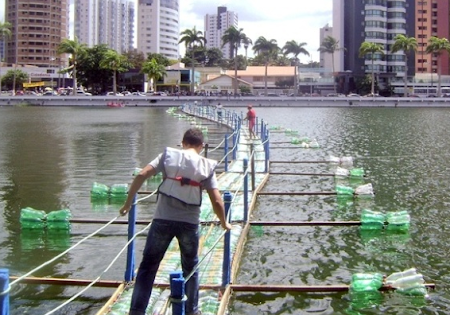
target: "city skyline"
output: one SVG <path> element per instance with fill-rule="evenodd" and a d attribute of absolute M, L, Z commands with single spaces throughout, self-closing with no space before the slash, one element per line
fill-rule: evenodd
<path fill-rule="evenodd" d="M 226 6 L 229 10 L 237 13 L 239 18 L 239 28 L 242 28 L 244 33 L 254 41 L 260 36 L 264 36 L 268 40 L 275 39 L 281 48 L 287 41 L 294 40 L 307 43 L 306 49 L 310 52 L 311 57 L 300 55 L 301 63 L 307 63 L 311 60 L 319 62 L 319 54 L 317 50 L 320 45 L 320 28 L 327 24 L 332 25 L 332 6 L 333 0 L 316 0 L 306 6 L 301 1 L 279 0 L 275 3 L 264 3 L 264 7 L 259 0 L 242 1 L 238 0 L 223 0 L 215 2 L 208 0 L 180 0 L 180 32 L 186 29 L 191 29 L 195 26 L 199 30 L 204 31 L 204 15 L 216 12 L 218 6 Z M 4 6 L 5 0 L 0 0 L 0 16 L 4 17 Z M 71 27 L 73 24 L 73 16 L 74 8 L 72 0 L 70 5 Z M 184 57 L 184 46 L 180 44 L 180 55 Z M 248 52 L 249 56 L 254 55 L 251 46 Z M 238 54 L 245 54 L 242 46 Z M 73 26 L 70 33 L 73 39 Z M 137 47 L 136 36 L 134 46 Z M 137 9 L 137 0 L 134 1 Z"/>

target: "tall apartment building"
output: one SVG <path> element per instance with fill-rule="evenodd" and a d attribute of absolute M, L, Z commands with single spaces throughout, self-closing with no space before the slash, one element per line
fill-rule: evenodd
<path fill-rule="evenodd" d="M 213 48 L 217 48 L 221 50 L 225 59 L 230 59 L 234 57 L 234 52 L 228 43 L 223 46 L 222 37 L 228 28 L 233 26 L 238 29 L 238 15 L 231 11 L 227 11 L 227 7 L 221 6 L 217 8 L 217 14 L 209 14 L 205 15 L 204 22 L 204 36 L 206 39 L 206 46 L 208 49 Z"/>
<path fill-rule="evenodd" d="M 137 35 L 137 47 L 138 51 L 142 52 L 146 55 L 150 53 L 158 53 L 175 60 L 179 59 L 179 45 L 178 43 L 180 34 L 179 23 L 179 0 L 138 0 Z"/>
<path fill-rule="evenodd" d="M 9 64 L 32 65 L 42 67 L 57 67 L 64 62 L 56 52 L 58 47 L 62 40 L 68 37 L 69 31 L 69 0 L 63 0 L 56 1 L 52 0 L 6 0 L 6 9 L 5 13 L 6 19 L 12 26 L 12 32 L 10 40 L 7 41 L 6 54 L 5 60 Z"/>
<path fill-rule="evenodd" d="M 425 53 L 430 37 L 435 36 L 441 38 L 450 38 L 450 22 L 449 18 L 450 10 L 450 5 L 448 0 L 415 0 L 416 9 L 415 12 L 416 30 L 415 34 L 418 44 L 418 50 L 416 56 L 416 73 L 437 73 L 437 56 Z M 444 53 L 440 62 L 441 70 L 441 74 L 447 75 L 450 74 L 448 53 Z"/>
<path fill-rule="evenodd" d="M 133 1 L 127 0 L 75 0 L 75 12 L 74 31 L 75 35 L 81 43 L 85 43 L 89 48 L 101 44 L 105 44 L 110 48 L 115 50 L 120 53 L 124 53 L 133 49 L 134 31 L 134 5 Z"/>
<path fill-rule="evenodd" d="M 332 55 L 327 53 L 320 52 L 320 67 L 324 69 L 324 71 L 329 72 L 333 71 L 333 66 Z M 321 28 L 320 29 L 320 45 L 323 43 L 324 39 L 328 37 L 329 36 L 333 37 L 333 27 L 330 27 L 328 24 Z M 335 65 L 335 69 L 336 71 L 336 67 Z"/>
<path fill-rule="evenodd" d="M 394 54 L 390 52 L 396 35 L 401 34 L 410 37 L 415 37 L 415 2 L 406 0 L 333 0 L 333 35 L 345 49 L 338 54 L 342 59 L 336 58 L 341 71 L 351 71 L 354 76 L 363 76 L 372 72 L 372 60 L 359 57 L 359 48 L 364 41 L 382 44 L 384 48 L 384 55 L 376 54 L 374 62 L 374 70 L 381 83 L 389 81 L 401 81 L 407 68 L 408 76 L 414 76 L 414 58 L 410 55 L 406 64 L 403 52 L 399 52 Z"/>

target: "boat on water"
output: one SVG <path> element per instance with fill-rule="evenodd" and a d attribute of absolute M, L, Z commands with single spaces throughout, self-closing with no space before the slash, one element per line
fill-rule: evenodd
<path fill-rule="evenodd" d="M 113 107 L 120 108 L 125 107 L 125 104 L 122 102 L 117 102 L 111 101 L 107 103 L 108 108 L 109 107 Z"/>

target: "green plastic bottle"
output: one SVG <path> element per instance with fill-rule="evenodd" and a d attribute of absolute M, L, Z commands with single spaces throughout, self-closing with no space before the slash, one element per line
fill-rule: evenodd
<path fill-rule="evenodd" d="M 21 209 L 20 218 L 21 227 L 24 229 L 41 229 L 45 227 L 46 223 L 45 221 L 46 215 L 45 211 L 39 210 L 34 209 L 30 207 L 26 207 L 26 208 Z"/>
<path fill-rule="evenodd" d="M 410 215 L 406 212 L 408 211 L 399 211 L 395 212 L 391 212 L 387 213 L 386 218 L 386 219 L 388 223 L 387 230 L 392 230 L 405 231 L 409 230 L 410 224 Z"/>
<path fill-rule="evenodd" d="M 99 199 L 107 198 L 109 194 L 109 187 L 106 185 L 96 182 L 94 182 L 92 186 L 91 193 L 91 198 L 96 199 L 98 198 Z"/>
<path fill-rule="evenodd" d="M 376 230 L 381 229 L 384 227 L 385 219 L 386 221 L 385 216 L 383 213 L 367 209 L 363 209 L 361 215 L 361 229 L 366 230 Z"/>
<path fill-rule="evenodd" d="M 354 189 L 350 187 L 341 185 L 337 185 L 335 189 L 336 189 L 336 193 L 339 195 L 353 195 L 354 193 Z"/>
<path fill-rule="evenodd" d="M 357 178 L 365 176 L 364 175 L 364 169 L 360 168 L 354 168 L 349 171 L 350 173 L 350 177 L 357 177 Z"/>
<path fill-rule="evenodd" d="M 297 138 L 292 138 L 291 140 L 291 144 L 299 144 L 300 142 L 301 141 Z"/>

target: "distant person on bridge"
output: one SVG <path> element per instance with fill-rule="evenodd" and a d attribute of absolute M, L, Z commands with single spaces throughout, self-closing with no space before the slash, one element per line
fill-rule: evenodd
<path fill-rule="evenodd" d="M 131 184 L 126 201 L 120 211 L 120 215 L 126 215 L 130 210 L 134 198 L 143 183 L 152 176 L 161 172 L 163 176 L 163 181 L 158 189 L 158 196 L 155 214 L 148 234 L 141 263 L 136 278 L 130 308 L 129 315 L 145 315 L 157 271 L 168 247 L 174 237 L 176 237 L 180 248 L 183 276 L 187 277 L 198 263 L 200 208 L 201 203 L 202 189 L 207 191 L 214 212 L 220 221 L 221 227 L 229 231 L 232 227 L 226 220 L 223 200 L 218 188 L 218 184 L 215 172 L 217 162 L 200 156 L 200 152 L 203 148 L 203 132 L 197 128 L 191 128 L 185 132 L 182 141 L 183 149 L 167 148 L 139 172 Z M 186 315 L 192 315 L 201 314 L 198 308 L 199 277 L 197 270 L 186 283 Z"/>
<path fill-rule="evenodd" d="M 246 116 L 244 119 L 244 120 L 248 120 L 249 134 L 250 139 L 255 138 L 257 137 L 254 130 L 255 129 L 256 121 L 256 113 L 252 105 L 248 105 L 247 109 L 248 109 Z"/>

